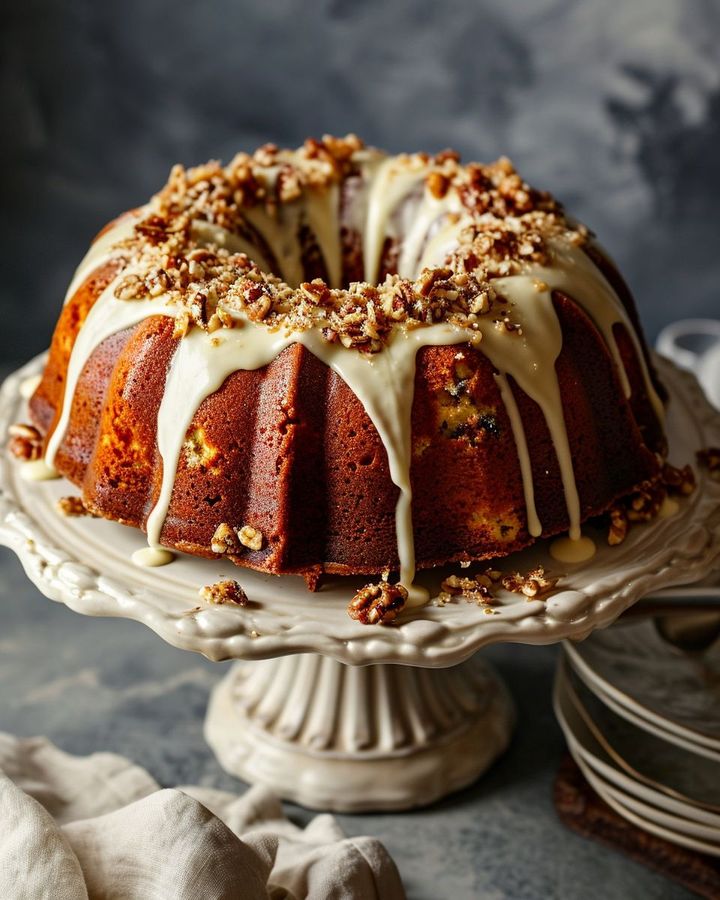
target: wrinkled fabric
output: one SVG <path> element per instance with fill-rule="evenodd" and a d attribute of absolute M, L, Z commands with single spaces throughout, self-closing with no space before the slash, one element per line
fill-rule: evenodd
<path fill-rule="evenodd" d="M 80 758 L 64 753 L 45 738 L 19 739 L 0 732 L 0 896 L 5 900 L 188 900 L 354 900 L 403 900 L 405 895 L 395 865 L 380 842 L 370 837 L 346 838 L 332 815 L 319 815 L 303 830 L 288 820 L 278 799 L 267 789 L 255 786 L 240 796 L 194 785 L 162 790 L 147 772 L 118 754 L 102 753 Z"/>

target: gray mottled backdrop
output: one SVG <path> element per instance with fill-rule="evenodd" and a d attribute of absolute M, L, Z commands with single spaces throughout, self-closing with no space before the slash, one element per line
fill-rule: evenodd
<path fill-rule="evenodd" d="M 577 215 L 593 227 L 617 259 L 634 288 L 650 335 L 677 316 L 720 313 L 720 4 L 714 0 L 447 0 L 429 3 L 407 0 L 242 2 L 238 0 L 181 4 L 174 0 L 126 0 L 122 2 L 24 0 L 3 12 L 1 69 L 2 313 L 0 352 L 5 367 L 46 347 L 66 283 L 91 236 L 110 216 L 147 198 L 163 181 L 172 163 L 223 158 L 269 140 L 294 145 L 307 135 L 354 130 L 370 142 L 393 150 L 459 148 L 466 158 L 488 159 L 507 152 L 531 182 L 554 190 Z"/>

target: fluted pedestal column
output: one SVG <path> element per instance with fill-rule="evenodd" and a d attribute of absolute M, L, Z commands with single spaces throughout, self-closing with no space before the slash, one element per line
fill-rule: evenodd
<path fill-rule="evenodd" d="M 226 770 L 251 783 L 264 783 L 282 797 L 315 808 L 340 811 L 394 810 L 427 804 L 474 781 L 508 745 L 515 714 L 507 690 L 489 665 L 477 656 L 460 665 L 444 669 L 424 669 L 397 665 L 349 666 L 310 653 L 257 662 L 238 662 L 213 692 L 205 725 L 206 738 Z"/>

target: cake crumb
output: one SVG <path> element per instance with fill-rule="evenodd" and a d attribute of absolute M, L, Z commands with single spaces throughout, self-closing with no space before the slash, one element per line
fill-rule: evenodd
<path fill-rule="evenodd" d="M 223 580 L 210 585 L 206 585 L 199 590 L 199 595 L 201 599 L 207 602 L 215 604 L 232 604 L 240 606 L 246 606 L 248 602 L 248 598 L 245 592 L 238 582 L 233 580 Z"/>

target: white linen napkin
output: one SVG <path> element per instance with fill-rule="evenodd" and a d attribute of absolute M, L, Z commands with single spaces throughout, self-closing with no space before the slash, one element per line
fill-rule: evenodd
<path fill-rule="evenodd" d="M 277 798 L 266 788 L 254 787 L 241 796 L 194 785 L 162 790 L 147 772 L 120 755 L 102 752 L 81 758 L 64 753 L 44 737 L 21 739 L 0 732 L 0 899 L 5 900 L 237 900 L 402 900 L 405 896 L 397 869 L 381 843 L 372 837 L 346 838 L 331 815 L 318 815 L 304 830 L 288 821 Z"/>

